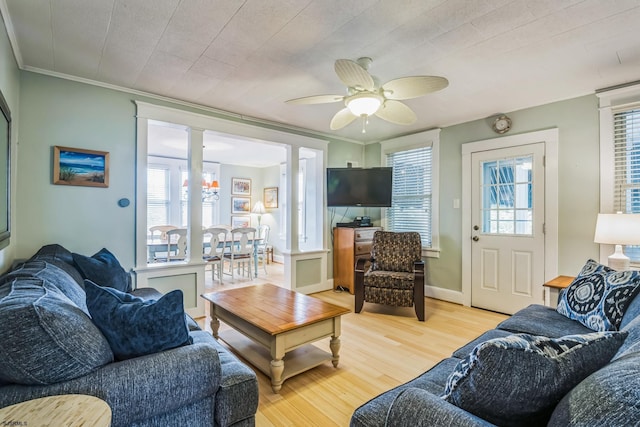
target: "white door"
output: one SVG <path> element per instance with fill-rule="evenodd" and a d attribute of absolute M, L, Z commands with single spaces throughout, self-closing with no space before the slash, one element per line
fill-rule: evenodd
<path fill-rule="evenodd" d="M 544 199 L 544 143 L 531 144 L 472 153 L 471 216 L 472 220 L 471 267 L 471 302 L 472 306 L 510 314 L 533 303 L 543 303 L 542 286 L 544 279 Z"/>

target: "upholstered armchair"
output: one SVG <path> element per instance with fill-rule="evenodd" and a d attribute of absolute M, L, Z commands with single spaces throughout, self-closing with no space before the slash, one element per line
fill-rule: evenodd
<path fill-rule="evenodd" d="M 394 232 L 376 231 L 373 238 L 371 253 L 371 259 L 361 258 L 357 260 L 355 270 L 355 310 L 357 314 L 362 311 L 364 301 L 394 306 L 407 307 L 414 306 L 419 321 L 424 321 L 425 317 L 424 306 L 424 262 L 421 258 L 421 240 L 418 232 Z M 370 266 L 365 273 L 365 265 L 367 261 L 372 261 Z"/>

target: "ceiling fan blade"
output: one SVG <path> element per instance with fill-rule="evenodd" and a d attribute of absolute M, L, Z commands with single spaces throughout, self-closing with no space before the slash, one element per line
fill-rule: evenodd
<path fill-rule="evenodd" d="M 334 69 L 340 80 L 347 86 L 372 91 L 374 88 L 374 81 L 370 74 L 361 66 L 357 63 L 351 60 L 345 59 L 338 59 L 335 63 Z"/>
<path fill-rule="evenodd" d="M 449 83 L 447 79 L 443 77 L 433 76 L 414 76 L 410 77 L 405 77 L 392 80 L 386 83 L 382 86 L 383 92 L 387 99 L 396 100 L 403 100 L 410 99 L 422 96 L 432 92 L 438 91 L 447 87 Z"/>
<path fill-rule="evenodd" d="M 399 101 L 391 100 L 386 100 L 382 106 L 378 110 L 375 115 L 389 122 L 401 125 L 408 125 L 414 123 L 417 118 L 413 110 L 403 103 Z"/>
<path fill-rule="evenodd" d="M 348 108 L 344 108 L 336 113 L 332 119 L 330 125 L 330 130 L 337 130 L 342 128 L 354 121 L 357 117 L 351 113 L 351 112 Z"/>
<path fill-rule="evenodd" d="M 336 102 L 343 101 L 344 96 L 340 95 L 317 95 L 313 96 L 310 96 L 292 99 L 285 101 L 286 103 L 291 104 L 316 104 L 331 103 Z"/>

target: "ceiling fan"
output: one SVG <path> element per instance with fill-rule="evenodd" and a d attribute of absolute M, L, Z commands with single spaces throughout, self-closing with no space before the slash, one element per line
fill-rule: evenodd
<path fill-rule="evenodd" d="M 355 61 L 347 59 L 338 59 L 335 63 L 334 69 L 338 77 L 347 87 L 347 95 L 318 95 L 292 99 L 285 101 L 290 104 L 318 104 L 344 101 L 345 107 L 336 113 L 332 119 L 330 125 L 331 130 L 337 130 L 346 126 L 360 116 L 363 120 L 362 132 L 365 133 L 365 127 L 369 116 L 373 115 L 392 123 L 402 125 L 412 124 L 417 118 L 413 110 L 400 101 L 415 98 L 446 88 L 449 84 L 447 78 L 435 76 L 418 76 L 404 77 L 391 80 L 381 85 L 375 76 L 370 75 L 368 71 L 372 58 L 363 57 Z"/>

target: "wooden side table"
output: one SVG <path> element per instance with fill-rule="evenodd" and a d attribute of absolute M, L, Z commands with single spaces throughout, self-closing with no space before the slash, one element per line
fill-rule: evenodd
<path fill-rule="evenodd" d="M 0 409 L 0 425 L 22 426 L 35 427 L 44 426 L 87 427 L 109 427 L 111 423 L 111 410 L 106 402 L 94 396 L 74 394 L 50 396 L 23 402 L 6 407 Z"/>
<path fill-rule="evenodd" d="M 544 302 L 545 306 L 553 307 L 555 308 L 557 304 L 557 301 L 560 290 L 561 290 L 567 287 L 571 284 L 575 277 L 571 276 L 559 276 L 543 284 L 544 288 Z"/>

